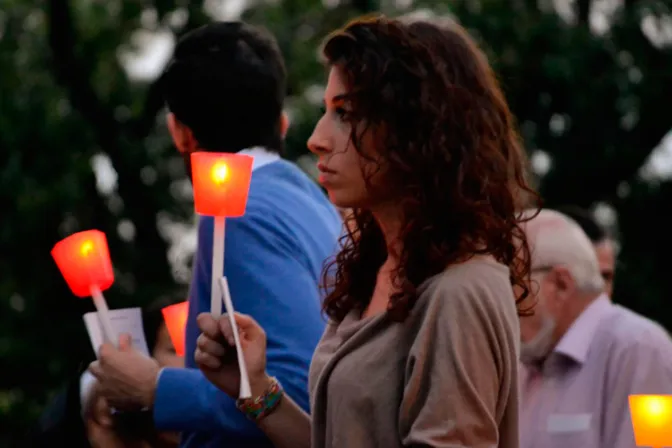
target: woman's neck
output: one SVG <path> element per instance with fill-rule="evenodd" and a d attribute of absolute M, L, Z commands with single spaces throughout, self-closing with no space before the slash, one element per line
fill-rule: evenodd
<path fill-rule="evenodd" d="M 396 265 L 400 256 L 402 243 L 400 239 L 402 220 L 401 209 L 393 204 L 382 205 L 371 211 L 383 235 L 387 248 L 388 258 L 385 265 Z"/>

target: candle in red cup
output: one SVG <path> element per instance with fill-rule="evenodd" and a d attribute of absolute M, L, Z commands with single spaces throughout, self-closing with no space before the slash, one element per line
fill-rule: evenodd
<path fill-rule="evenodd" d="M 51 254 L 69 287 L 74 295 L 81 298 L 91 296 L 92 287 L 101 291 L 108 289 L 114 282 L 114 275 L 106 237 L 103 232 L 96 230 L 87 230 L 70 235 L 56 244 L 52 249 Z"/>
<path fill-rule="evenodd" d="M 175 304 L 163 308 L 162 312 L 167 329 L 176 352 L 178 356 L 184 356 L 185 352 L 185 336 L 188 311 L 188 303 L 187 301 Z"/>
<path fill-rule="evenodd" d="M 110 287 L 114 281 L 114 275 L 106 237 L 103 232 L 96 230 L 87 230 L 70 235 L 57 243 L 50 252 L 73 294 L 81 298 L 91 296 L 97 311 L 105 340 L 116 345 L 117 337 L 110 318 L 108 308 L 102 292 Z"/>
<path fill-rule="evenodd" d="M 251 178 L 253 160 L 251 156 L 240 154 L 201 152 L 193 152 L 191 156 L 191 162 L 195 209 L 198 214 L 211 216 L 226 217 L 241 217 L 245 212 Z"/>
<path fill-rule="evenodd" d="M 196 152 L 191 154 L 191 164 L 195 209 L 198 214 L 214 217 L 213 232 L 211 291 L 211 314 L 216 318 L 221 317 L 222 307 L 222 301 L 221 280 L 226 286 L 226 279 L 224 275 L 225 229 L 226 218 L 244 216 L 252 174 L 253 157 L 241 154 Z M 249 384 L 249 380 L 244 365 L 239 363 L 241 378 L 240 397 L 250 397 Z M 240 354 L 242 349 L 238 341 L 236 346 Z M 235 322 L 232 323 L 235 334 L 237 331 Z"/>

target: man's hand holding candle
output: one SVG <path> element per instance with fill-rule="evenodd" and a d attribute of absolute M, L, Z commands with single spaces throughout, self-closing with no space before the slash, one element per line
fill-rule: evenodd
<path fill-rule="evenodd" d="M 157 380 L 160 369 L 159 364 L 153 359 L 146 356 L 132 347 L 130 336 L 125 334 L 120 337 L 118 349 L 111 344 L 105 342 L 100 348 L 98 360 L 91 363 L 89 370 L 98 380 L 98 388 L 100 395 L 104 397 L 112 407 L 122 410 L 137 410 L 153 406 Z"/>

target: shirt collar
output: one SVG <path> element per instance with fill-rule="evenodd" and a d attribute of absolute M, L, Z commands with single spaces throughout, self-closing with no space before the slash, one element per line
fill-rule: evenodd
<path fill-rule="evenodd" d="M 605 293 L 597 298 L 581 313 L 555 347 L 554 352 L 564 355 L 581 364 L 585 362 L 592 340 L 603 317 L 606 315 L 613 305 Z"/>
<path fill-rule="evenodd" d="M 280 157 L 277 153 L 269 151 L 268 149 L 261 147 L 254 147 L 252 148 L 244 149 L 238 152 L 238 154 L 243 154 L 248 155 L 253 157 L 253 162 L 252 171 L 274 162 L 280 159 Z"/>

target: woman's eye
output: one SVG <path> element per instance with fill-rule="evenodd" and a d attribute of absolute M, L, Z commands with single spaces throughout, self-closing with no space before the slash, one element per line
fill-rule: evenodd
<path fill-rule="evenodd" d="M 320 108 L 321 115 L 326 115 L 327 113 L 331 113 L 336 115 L 340 121 L 345 121 L 348 116 L 348 112 L 345 108 L 341 107 L 335 107 L 331 110 L 328 110 L 326 106 L 322 105 Z"/>
<path fill-rule="evenodd" d="M 344 108 L 340 107 L 335 109 L 335 112 L 340 119 L 343 120 L 345 119 L 347 115 L 347 111 Z"/>

